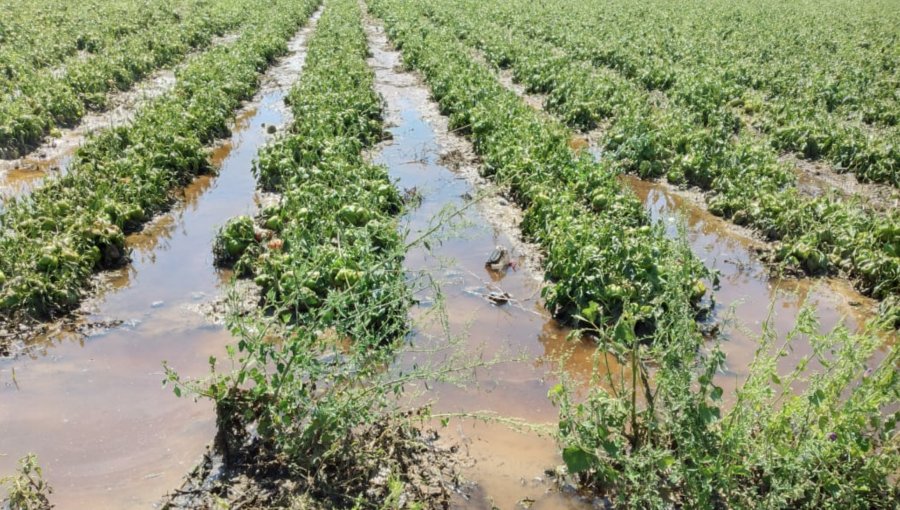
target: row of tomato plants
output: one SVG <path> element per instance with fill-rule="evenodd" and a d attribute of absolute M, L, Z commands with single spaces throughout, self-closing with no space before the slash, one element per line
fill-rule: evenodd
<path fill-rule="evenodd" d="M 310 42 L 302 74 L 286 98 L 295 119 L 285 132 L 261 150 L 253 167 L 261 189 L 277 193 L 278 202 L 264 208 L 256 218 L 237 217 L 222 226 L 213 249 L 218 264 L 234 267 L 238 276 L 253 277 L 261 292 L 262 316 L 251 312 L 248 325 L 233 328 L 239 343 L 230 355 L 237 371 L 216 374 L 194 391 L 215 400 L 219 427 L 217 446 L 231 469 L 240 470 L 243 462 L 275 465 L 296 483 L 288 490 L 291 495 L 326 501 L 339 508 L 363 506 L 381 508 L 387 495 L 372 489 L 368 481 L 389 471 L 394 482 L 405 483 L 407 466 L 393 460 L 400 452 L 380 441 L 403 435 L 393 420 L 388 431 L 378 428 L 397 414 L 395 395 L 402 391 L 402 381 L 384 382 L 395 375 L 385 367 L 408 331 L 407 320 L 411 297 L 403 264 L 407 246 L 397 220 L 404 206 L 384 167 L 367 162 L 363 153 L 383 138 L 382 101 L 374 89 L 374 74 L 367 64 L 368 49 L 358 0 L 327 0 Z M 256 332 L 266 330 L 267 319 L 279 323 L 278 342 Z M 380 431 L 373 451 L 366 437 L 372 428 Z M 251 452 L 246 458 L 229 454 L 243 448 Z M 258 440 L 247 438 L 246 430 L 253 429 Z M 236 325 L 248 319 L 231 316 Z"/>
<path fill-rule="evenodd" d="M 616 69 L 649 89 L 665 89 L 709 87 L 701 93 L 709 99 L 723 93 L 737 97 L 747 90 L 763 92 L 772 99 L 814 105 L 883 125 L 896 125 L 898 109 L 893 102 L 896 85 L 895 71 L 900 59 L 895 42 L 895 27 L 900 18 L 900 8 L 878 1 L 854 2 L 852 16 L 835 10 L 847 1 L 782 3 L 759 1 L 741 3 L 684 1 L 677 4 L 653 0 L 639 2 L 585 0 L 580 10 L 566 9 L 558 2 L 541 3 L 509 2 L 494 5 L 502 11 L 501 18 L 526 16 L 531 20 L 544 20 L 533 28 L 549 39 L 584 43 L 571 49 L 601 65 Z"/>
<path fill-rule="evenodd" d="M 192 2 L 185 5 L 181 13 L 166 10 L 145 26 L 120 35 L 113 29 L 106 37 L 115 39 L 92 51 L 85 57 L 76 55 L 66 60 L 60 72 L 51 72 L 45 68 L 19 68 L 14 71 L 15 79 L 7 80 L 0 108 L 0 156 L 13 157 L 26 153 L 37 146 L 48 133 L 57 126 L 69 126 L 75 124 L 90 110 L 103 109 L 107 104 L 109 92 L 126 90 L 156 69 L 177 62 L 191 51 L 209 46 L 213 37 L 238 27 L 248 19 L 245 14 L 251 5 L 246 1 L 237 0 L 222 3 Z"/>
<path fill-rule="evenodd" d="M 597 164 L 585 153 L 575 154 L 568 146 L 573 134 L 562 125 L 532 110 L 517 96 L 503 87 L 489 68 L 475 61 L 451 33 L 422 18 L 422 4 L 405 2 L 373 1 L 373 11 L 385 20 L 390 38 L 402 49 L 405 63 L 422 73 L 442 111 L 450 117 L 451 128 L 467 131 L 483 161 L 483 173 L 507 188 L 526 213 L 522 226 L 524 234 L 541 245 L 546 254 L 545 267 L 550 284 L 543 290 L 546 304 L 556 315 L 575 322 L 608 324 L 627 311 L 641 317 L 636 323 L 638 329 L 649 330 L 669 307 L 667 301 L 677 294 L 672 289 L 689 289 L 694 304 L 706 293 L 702 278 L 709 275 L 703 265 L 680 244 L 667 240 L 660 225 L 652 224 L 638 199 L 618 182 L 616 173 L 609 165 Z"/>
<path fill-rule="evenodd" d="M 715 51 L 722 43 L 681 50 L 677 58 L 660 56 L 671 43 L 652 38 L 637 44 L 642 51 L 630 52 L 627 58 L 609 58 L 609 19 L 587 20 L 562 13 L 554 15 L 558 23 L 546 23 L 545 7 L 488 2 L 488 16 L 533 37 L 551 42 L 573 57 L 601 67 L 612 67 L 651 90 L 663 90 L 675 102 L 707 119 L 714 119 L 728 130 L 740 130 L 742 117 L 750 117 L 753 125 L 765 132 L 773 149 L 799 152 L 809 159 L 827 159 L 837 170 L 853 172 L 861 179 L 900 185 L 900 127 L 895 124 L 900 111 L 895 97 L 896 79 L 892 74 L 900 58 L 896 48 L 884 47 L 869 58 L 856 58 L 844 69 L 833 69 L 844 61 L 833 61 L 830 53 L 820 48 L 790 49 L 794 56 L 777 63 L 757 62 L 751 65 L 732 54 Z M 821 57 L 828 63 L 812 70 L 796 64 L 798 55 L 808 62 Z M 873 118 L 894 119 L 890 125 L 869 126 L 862 119 Z M 665 27 L 650 24 L 649 30 L 660 36 L 666 33 Z M 774 67 L 772 85 L 765 80 L 765 70 Z M 854 98 L 866 101 L 856 112 L 851 104 Z M 854 37 L 877 37 L 875 33 L 865 34 L 860 26 Z M 749 31 L 746 25 L 731 28 L 729 34 Z M 852 52 L 864 55 L 869 51 L 859 46 L 851 46 Z M 662 71 L 665 79 L 641 79 L 656 76 Z M 777 48 L 767 47 L 765 52 L 777 54 Z M 842 90 L 854 83 L 859 90 Z M 652 71 L 638 70 L 647 65 L 654 67 Z M 715 23 L 728 23 L 720 18 Z"/>
<path fill-rule="evenodd" d="M 403 286 L 402 254 L 403 243 L 394 218 L 402 207 L 399 193 L 389 180 L 386 168 L 365 162 L 362 151 L 382 139 L 382 104 L 373 88 L 373 74 L 366 64 L 367 47 L 359 16 L 359 6 L 351 0 L 335 0 L 327 6 L 310 43 L 302 77 L 286 98 L 295 118 L 287 133 L 262 149 L 253 167 L 261 189 L 278 194 L 278 203 L 264 208 L 257 219 L 257 225 L 247 216 L 229 221 L 217 238 L 215 252 L 217 261 L 234 267 L 240 275 L 252 276 L 261 289 L 265 304 L 272 307 L 289 307 L 293 315 L 315 314 L 323 306 L 333 311 L 334 324 L 372 329 L 368 324 L 353 324 L 342 313 L 354 313 L 354 309 L 381 308 L 385 322 L 396 325 L 377 334 L 395 332 L 404 318 L 406 298 L 392 303 L 393 291 Z M 345 295 L 356 296 L 344 312 L 333 303 L 349 304 Z"/>
<path fill-rule="evenodd" d="M 792 173 L 765 148 L 745 140 L 723 142 L 722 133 L 693 121 L 691 112 L 676 108 L 656 108 L 648 96 L 614 73 L 594 70 L 538 41 L 510 31 L 492 22 L 490 17 L 465 17 L 457 7 L 444 3 L 431 3 L 425 10 L 470 45 L 482 50 L 492 64 L 513 69 L 514 77 L 533 91 L 549 94 L 544 106 L 574 127 L 589 128 L 601 122 L 608 122 L 601 143 L 605 149 L 603 160 L 619 169 L 646 177 L 666 175 L 672 183 L 688 183 L 709 191 L 707 198 L 710 210 L 739 224 L 751 226 L 778 243 L 775 259 L 811 274 L 844 272 L 858 281 L 861 290 L 880 299 L 890 297 L 900 289 L 900 215 L 897 211 L 875 212 L 854 201 L 847 201 L 830 195 L 807 197 L 798 192 Z"/>
<path fill-rule="evenodd" d="M 234 43 L 217 47 L 193 59 L 177 73 L 177 83 L 173 90 L 143 107 L 130 125 L 101 131 L 77 151 L 66 175 L 46 181 L 45 185 L 28 195 L 5 202 L 0 218 L 0 317 L 47 317 L 70 310 L 78 304 L 93 272 L 127 262 L 124 234 L 137 230 L 155 214 L 168 208 L 173 200 L 173 191 L 209 169 L 208 144 L 229 133 L 229 123 L 234 111 L 258 89 L 260 74 L 278 56 L 288 51 L 286 42 L 319 3 L 315 0 L 275 0 L 246 13 L 249 18 L 240 37 Z"/>
<path fill-rule="evenodd" d="M 54 66 L 79 52 L 95 53 L 109 45 L 114 45 L 117 38 L 124 37 L 156 24 L 176 21 L 195 8 L 197 4 L 209 0 L 115 0 L 72 2 L 61 0 L 34 0 L 26 2 L 4 0 L 0 5 L 4 16 L 0 21 L 0 66 L 0 89 L 7 90 L 8 86 L 33 70 Z"/>

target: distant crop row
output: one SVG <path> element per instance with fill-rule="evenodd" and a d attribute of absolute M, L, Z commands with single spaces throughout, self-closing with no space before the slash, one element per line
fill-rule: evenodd
<path fill-rule="evenodd" d="M 14 157 L 32 150 L 55 126 L 72 126 L 90 110 L 105 108 L 108 92 L 129 89 L 134 83 L 160 67 L 177 62 L 191 50 L 208 46 L 214 36 L 237 27 L 245 20 L 250 3 L 240 0 L 213 3 L 206 0 L 157 0 L 150 6 L 121 0 L 99 6 L 78 2 L 64 6 L 48 5 L 38 14 L 23 6 L 12 9 L 8 18 L 3 21 L 5 29 L 12 31 L 5 36 L 0 55 L 0 156 Z M 29 38 L 33 33 L 48 34 Z M 54 7 L 62 10 L 54 16 Z"/>
<path fill-rule="evenodd" d="M 660 2 L 641 3 L 589 1 L 572 10 L 566 2 L 486 2 L 490 18 L 527 36 L 554 44 L 574 59 L 618 72 L 646 89 L 663 91 L 673 102 L 687 108 L 712 127 L 743 132 L 742 120 L 766 133 L 773 148 L 796 151 L 811 159 L 825 158 L 839 170 L 853 172 L 862 179 L 900 185 L 900 75 L 900 53 L 896 30 L 900 17 L 896 3 L 831 1 L 827 2 L 680 3 Z M 841 16 L 842 9 L 855 15 Z"/>
<path fill-rule="evenodd" d="M 485 175 L 508 188 L 525 211 L 523 234 L 539 243 L 546 253 L 545 266 L 550 285 L 544 290 L 547 307 L 563 318 L 582 323 L 608 324 L 625 314 L 635 318 L 636 328 L 650 330 L 668 307 L 668 298 L 700 300 L 706 290 L 700 279 L 707 275 L 704 267 L 687 251 L 665 238 L 661 226 L 652 224 L 637 198 L 617 181 L 615 173 L 594 162 L 587 154 L 575 155 L 569 148 L 572 132 L 530 108 L 517 96 L 503 87 L 488 67 L 476 62 L 450 32 L 422 18 L 422 4 L 373 1 L 372 10 L 385 20 L 390 39 L 403 50 L 404 62 L 422 73 L 442 111 L 450 117 L 451 127 L 468 133 L 483 161 Z"/>
<path fill-rule="evenodd" d="M 318 2 L 314 0 L 276 0 L 244 14 L 249 18 L 240 37 L 234 42 L 211 50 L 195 58 L 177 73 L 177 84 L 172 91 L 145 106 L 130 125 L 101 132 L 80 149 L 65 176 L 51 180 L 28 196 L 9 201 L 0 215 L 0 316 L 26 315 L 44 317 L 75 308 L 93 272 L 127 261 L 124 234 L 138 229 L 155 214 L 171 205 L 173 190 L 209 168 L 207 147 L 212 141 L 229 133 L 229 121 L 242 101 L 251 98 L 258 87 L 261 72 L 279 55 L 287 51 L 286 41 L 311 14 Z"/>
<path fill-rule="evenodd" d="M 605 127 L 600 144 L 604 147 L 603 161 L 617 171 L 632 172 L 645 177 L 667 176 L 673 183 L 687 183 L 705 189 L 710 210 L 739 224 L 754 227 L 770 240 L 780 241 L 775 259 L 812 274 L 843 272 L 857 280 L 862 291 L 882 299 L 900 291 L 900 215 L 897 211 L 875 212 L 861 203 L 828 195 L 808 198 L 798 191 L 794 174 L 778 161 L 771 149 L 747 137 L 735 138 L 732 131 L 710 121 L 710 117 L 674 103 L 659 108 L 651 95 L 617 73 L 595 67 L 565 53 L 553 45 L 504 27 L 493 10 L 482 16 L 462 16 L 463 10 L 477 8 L 470 2 L 432 2 L 422 9 L 433 19 L 446 26 L 469 45 L 480 50 L 492 64 L 512 69 L 515 78 L 531 90 L 548 94 L 545 107 L 575 128 L 591 128 L 602 122 Z M 720 117 L 730 113 L 719 109 Z"/>

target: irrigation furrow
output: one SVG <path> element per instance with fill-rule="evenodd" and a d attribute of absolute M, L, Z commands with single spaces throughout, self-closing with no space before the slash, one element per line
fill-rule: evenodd
<path fill-rule="evenodd" d="M 543 50 L 534 47 L 534 43 L 504 28 L 484 31 L 470 28 L 472 21 L 440 11 L 440 7 L 419 7 L 424 13 L 428 11 L 468 46 L 481 48 L 494 63 L 511 68 L 530 89 L 550 92 L 546 106 L 568 123 L 589 128 L 605 117 L 613 121 L 603 141 L 612 168 L 645 176 L 667 174 L 670 180 L 699 186 L 709 191 L 706 198 L 711 211 L 738 224 L 751 226 L 778 243 L 772 258 L 792 271 L 811 274 L 846 275 L 866 294 L 889 301 L 886 307 L 890 314 L 890 298 L 898 284 L 897 273 L 900 262 L 894 248 L 898 234 L 896 213 L 892 210 L 878 212 L 856 201 L 846 202 L 831 195 L 811 198 L 802 196 L 792 184 L 793 174 L 781 167 L 767 151 L 744 143 L 730 145 L 723 154 L 707 140 L 715 133 L 694 129 L 692 136 L 676 135 L 684 126 L 662 114 L 652 122 L 633 111 L 635 103 L 654 112 L 653 101 L 633 92 L 628 84 L 614 77 L 602 76 L 565 57 L 554 58 L 552 46 Z"/>
<path fill-rule="evenodd" d="M 255 19 L 235 43 L 206 52 L 183 69 L 173 90 L 148 104 L 129 126 L 104 131 L 78 152 L 78 157 L 66 175 L 48 181 L 29 195 L 7 202 L 0 218 L 4 228 L 0 240 L 0 280 L 0 315 L 7 319 L 45 318 L 64 314 L 77 306 L 93 273 L 128 262 L 124 234 L 139 230 L 154 214 L 167 210 L 173 202 L 173 193 L 197 176 L 210 170 L 207 146 L 228 132 L 228 122 L 234 111 L 258 89 L 260 74 L 274 58 L 288 50 L 285 45 L 296 26 L 301 25 L 311 13 L 314 1 L 292 3 L 287 0 L 267 7 L 288 9 L 276 24 L 264 19 L 265 11 L 254 13 Z"/>
<path fill-rule="evenodd" d="M 272 65 L 262 79 L 258 93 L 244 105 L 231 128 L 232 135 L 218 146 L 212 157 L 217 173 L 200 176 L 184 189 L 172 211 L 155 219 L 143 232 L 126 237 L 134 256 L 130 266 L 107 273 L 108 289 L 83 305 L 84 318 L 71 327 L 51 331 L 28 346 L 29 356 L 0 360 L 0 425 L 0 474 L 12 473 L 16 459 L 28 452 L 36 453 L 53 488 L 52 502 L 59 508 L 145 509 L 155 505 L 161 495 L 176 486 L 186 470 L 199 458 L 215 429 L 213 410 L 208 406 L 174 398 L 170 391 L 160 389 L 162 359 L 185 374 L 204 375 L 210 355 L 221 356 L 234 337 L 223 327 L 210 325 L 207 317 L 194 310 L 207 308 L 224 292 L 228 275 L 215 269 L 208 254 L 217 229 L 226 218 L 239 214 L 252 214 L 258 209 L 251 163 L 261 147 L 272 140 L 269 125 L 281 133 L 291 117 L 283 102 L 289 87 L 299 76 L 306 53 L 305 44 L 321 10 L 291 38 L 289 53 Z"/>
<path fill-rule="evenodd" d="M 588 340 L 566 340 L 569 330 L 556 323 L 541 305 L 538 293 L 543 285 L 538 257 L 538 246 L 521 241 L 520 219 L 523 213 L 503 190 L 479 175 L 480 162 L 470 141 L 451 128 L 419 74 L 402 68 L 400 51 L 392 48 L 380 22 L 370 17 L 366 24 L 376 88 L 386 102 L 386 118 L 392 137 L 375 148 L 373 160 L 386 166 L 400 188 L 417 189 L 422 195 L 421 205 L 409 211 L 405 219 L 412 238 L 431 227 L 444 210 L 463 210 L 459 227 L 448 227 L 450 232 L 433 251 L 421 246 L 411 249 L 404 264 L 412 274 L 427 274 L 440 284 L 441 304 L 436 305 L 433 288 L 420 289 L 411 315 L 416 324 L 414 345 L 426 351 L 447 336 L 433 311 L 438 305 L 447 318 L 451 337 L 461 339 L 452 348 L 489 357 L 503 352 L 520 354 L 526 359 L 479 371 L 472 387 L 461 388 L 446 384 L 432 386 L 426 397 L 434 402 L 435 413 L 477 413 L 485 410 L 537 424 L 553 422 L 557 415 L 545 396 L 556 380 L 553 374 L 558 361 L 564 362 L 569 373 L 580 381 L 588 379 L 595 346 Z M 513 507 L 522 501 L 535 500 L 535 504 L 581 508 L 584 502 L 552 490 L 543 470 L 561 462 L 552 440 L 527 431 L 515 432 L 503 424 L 460 418 L 442 431 L 448 441 L 461 445 L 471 462 L 462 474 L 478 487 L 457 505 L 468 508 Z M 497 271 L 485 267 L 485 259 L 498 244 L 508 249 L 515 266 Z M 488 298 L 491 292 L 510 294 L 510 303 L 493 305 Z M 406 369 L 426 361 L 425 357 L 407 356 L 399 363 Z"/>

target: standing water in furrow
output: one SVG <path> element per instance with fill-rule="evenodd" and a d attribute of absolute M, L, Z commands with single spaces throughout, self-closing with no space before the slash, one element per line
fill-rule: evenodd
<path fill-rule="evenodd" d="M 758 251 L 766 246 L 751 233 L 711 214 L 692 199 L 690 193 L 679 192 L 664 184 L 646 181 L 630 176 L 622 177 L 642 201 L 655 221 L 663 222 L 672 237 L 680 236 L 679 225 L 685 225 L 684 232 L 693 252 L 709 267 L 719 272 L 720 284 L 715 293 L 716 305 L 714 309 L 722 338 L 727 339 L 721 346 L 727 357 L 728 377 L 733 376 L 733 384 L 737 385 L 747 376 L 747 368 L 758 346 L 758 339 L 766 328 L 772 328 L 782 338 L 795 326 L 800 311 L 805 307 L 811 307 L 821 322 L 821 331 L 829 331 L 842 324 L 858 332 L 878 317 L 878 303 L 855 290 L 847 281 L 831 278 L 778 278 L 760 259 Z M 810 352 L 808 344 L 798 344 L 785 361 L 793 362 Z"/>
<path fill-rule="evenodd" d="M 717 272 L 719 283 L 715 290 L 712 318 L 717 322 L 716 330 L 725 341 L 721 349 L 728 355 L 727 372 L 719 375 L 719 379 L 730 388 L 736 387 L 746 377 L 748 365 L 757 348 L 758 340 L 764 329 L 771 328 L 783 337 L 795 326 L 798 315 L 805 306 L 811 306 L 821 322 L 821 331 L 828 331 L 841 324 L 858 331 L 879 316 L 878 302 L 856 291 L 848 281 L 835 278 L 805 278 L 777 277 L 760 257 L 769 247 L 752 230 L 740 227 L 710 213 L 703 205 L 703 196 L 700 192 L 678 190 L 672 186 L 624 174 L 619 178 L 641 201 L 654 222 L 664 224 L 667 235 L 673 239 L 682 239 L 682 230 L 693 254 L 709 268 Z M 515 82 L 511 70 L 495 70 L 499 80 L 535 109 L 541 111 L 546 99 L 544 95 L 526 92 L 521 84 Z M 574 151 L 588 150 L 599 161 L 603 152 L 595 145 L 602 136 L 602 130 L 597 130 L 573 137 L 571 144 Z M 809 345 L 798 344 L 785 361 L 792 362 L 809 353 Z"/>
<path fill-rule="evenodd" d="M 386 119 L 392 137 L 377 148 L 374 161 L 386 165 L 399 187 L 421 195 L 421 203 L 405 217 L 412 238 L 448 220 L 441 242 L 411 249 L 404 264 L 413 275 L 427 274 L 436 282 L 440 292 L 428 287 L 419 290 L 412 316 L 416 325 L 413 344 L 422 349 L 441 348 L 448 332 L 437 316 L 445 315 L 451 339 L 448 360 L 455 349 L 489 358 L 506 355 L 511 361 L 476 371 L 475 381 L 465 388 L 447 384 L 430 385 L 426 395 L 434 401 L 434 413 L 513 418 L 537 425 L 556 422 L 557 412 L 547 398 L 558 362 L 579 381 L 589 379 L 596 345 L 588 341 L 566 341 L 568 329 L 557 324 L 540 304 L 542 281 L 536 262 L 536 248 L 519 241 L 518 223 L 522 213 L 478 175 L 478 163 L 469 141 L 452 132 L 418 76 L 403 71 L 399 52 L 390 47 L 381 25 L 369 18 L 367 28 L 371 54 L 370 64 L 375 70 L 377 91 L 386 99 Z M 545 507 L 579 508 L 579 498 L 551 490 L 552 485 L 545 471 L 562 463 L 552 438 L 525 427 L 518 431 L 503 423 L 463 417 L 450 419 L 449 426 L 439 431 L 469 456 L 462 475 L 477 486 L 464 500 L 455 501 L 459 508 L 510 508 L 530 501 Z M 399 364 L 409 367 L 426 362 L 432 354 L 406 354 Z M 485 264 L 497 247 L 508 253 L 491 268 Z"/>
<path fill-rule="evenodd" d="M 230 216 L 252 213 L 256 208 L 252 162 L 259 148 L 291 119 L 283 101 L 287 90 L 299 75 L 306 55 L 305 43 L 319 13 L 289 41 L 289 53 L 269 69 L 256 96 L 244 106 L 232 128 L 232 135 L 216 149 L 210 159 L 217 172 L 199 177 L 183 191 L 173 211 L 154 220 L 140 233 L 127 237 L 127 245 L 133 249 L 133 264 L 107 275 L 112 288 L 85 306 L 87 315 L 73 331 L 57 331 L 28 345 L 28 355 L 0 361 L 0 473 L 11 474 L 18 458 L 29 452 L 35 453 L 53 490 L 52 501 L 58 508 L 147 508 L 178 483 L 186 470 L 199 458 L 215 429 L 211 406 L 174 398 L 169 390 L 161 388 L 163 359 L 184 373 L 203 375 L 210 355 L 221 355 L 233 338 L 223 327 L 210 324 L 197 310 L 220 293 L 228 275 L 214 269 L 209 250 L 218 227 Z"/>
<path fill-rule="evenodd" d="M 124 245 L 125 235 L 139 230 L 155 215 L 170 209 L 174 192 L 210 170 L 208 147 L 229 134 L 228 124 L 237 109 L 258 90 L 260 76 L 277 57 L 287 52 L 286 43 L 314 10 L 316 0 L 276 0 L 246 15 L 250 18 L 237 41 L 205 52 L 184 68 L 170 93 L 156 99 L 128 126 L 104 130 L 82 148 L 64 176 L 48 180 L 28 195 L 5 202 L 0 218 L 0 322 L 17 325 L 44 321 L 64 315 L 76 309 L 85 296 L 93 274 L 128 263 L 128 252 Z M 0 343 L 6 343 L 7 335 L 0 335 Z"/>

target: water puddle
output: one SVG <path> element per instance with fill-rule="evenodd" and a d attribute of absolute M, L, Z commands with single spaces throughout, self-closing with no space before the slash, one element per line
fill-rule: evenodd
<path fill-rule="evenodd" d="M 423 396 L 434 401 L 434 413 L 474 413 L 484 411 L 537 424 L 556 423 L 557 411 L 547 399 L 547 392 L 556 382 L 554 374 L 561 359 L 568 372 L 584 379 L 590 376 L 595 346 L 588 342 L 566 340 L 568 330 L 558 325 L 540 305 L 541 278 L 529 267 L 534 258 L 533 249 L 517 240 L 515 215 L 520 214 L 502 197 L 490 192 L 470 208 L 467 201 L 484 183 L 477 176 L 470 144 L 455 135 L 448 134 L 447 122 L 429 97 L 428 89 L 413 75 L 399 70 L 399 53 L 390 49 L 381 26 L 369 21 L 367 28 L 377 89 L 385 98 L 392 140 L 382 145 L 375 161 L 387 166 L 400 189 L 416 188 L 423 196 L 422 204 L 405 218 L 412 237 L 427 229 L 443 210 L 465 208 L 460 222 L 439 246 L 432 244 L 433 253 L 421 247 L 410 250 L 405 263 L 411 273 L 425 272 L 439 282 L 450 334 L 459 344 L 453 347 L 488 359 L 497 354 L 518 359 L 477 371 L 474 383 L 465 388 L 448 385 L 430 386 Z M 562 463 L 552 438 L 528 431 L 516 432 L 504 424 L 461 418 L 452 420 L 442 434 L 468 454 L 470 462 L 463 475 L 479 485 L 470 500 L 458 503 L 460 508 L 510 508 L 531 499 L 535 508 L 579 508 L 582 503 L 576 498 L 553 491 L 544 471 Z M 414 344 L 418 347 L 431 345 L 434 338 L 447 338 L 441 326 L 428 319 L 437 299 L 428 288 L 417 295 L 421 303 L 411 311 L 418 328 Z M 508 247 L 517 266 L 501 274 L 485 267 L 485 260 L 497 245 Z M 491 291 L 508 293 L 513 298 L 509 304 L 496 305 L 484 297 Z M 424 361 L 410 354 L 401 363 L 411 364 Z"/>
<path fill-rule="evenodd" d="M 842 323 L 857 330 L 877 315 L 877 302 L 860 294 L 845 280 L 825 278 L 819 279 L 780 279 L 772 275 L 756 254 L 756 249 L 765 245 L 749 232 L 709 213 L 701 204 L 702 196 L 674 189 L 666 184 L 645 181 L 633 176 L 623 176 L 623 180 L 644 204 L 654 221 L 665 223 L 669 236 L 677 238 L 680 224 L 684 222 L 686 238 L 693 253 L 709 267 L 720 272 L 720 287 L 715 293 L 717 316 L 726 320 L 722 329 L 723 349 L 726 353 L 732 389 L 746 377 L 748 364 L 753 358 L 764 324 L 768 323 L 781 337 L 793 328 L 800 309 L 805 305 L 812 306 L 820 320 L 822 331 L 828 331 Z M 808 346 L 798 344 L 794 352 L 784 360 L 787 364 L 809 353 Z"/>
<path fill-rule="evenodd" d="M 850 172 L 838 173 L 829 165 L 825 162 L 802 159 L 795 155 L 788 154 L 781 156 L 780 161 L 789 165 L 797 177 L 797 187 L 805 195 L 815 197 L 834 192 L 842 198 L 858 200 L 864 207 L 876 210 L 889 212 L 900 207 L 900 190 L 888 184 L 868 183 L 861 182 Z"/>
<path fill-rule="evenodd" d="M 495 245 L 508 245 L 524 266 L 531 247 L 519 244 L 514 211 L 503 209 L 506 201 L 477 176 L 470 144 L 448 132 L 446 119 L 441 117 L 425 86 L 413 75 L 399 70 L 400 54 L 391 50 L 380 26 L 370 22 L 367 28 L 378 90 L 386 99 L 392 140 L 383 145 L 376 161 L 386 165 L 401 188 L 416 188 L 424 197 L 422 205 L 406 217 L 412 234 L 427 229 L 434 217 L 449 208 L 465 207 L 465 198 L 486 186 L 490 192 L 476 206 L 465 210 L 466 227 L 458 228 L 432 253 L 419 247 L 408 254 L 405 265 L 412 272 L 425 272 L 441 282 L 442 302 L 426 291 L 417 296 L 422 303 L 413 310 L 413 317 L 421 320 L 415 342 L 417 346 L 447 335 L 440 327 L 423 320 L 438 301 L 445 309 L 451 334 L 465 351 L 489 358 L 497 353 L 518 354 L 526 361 L 508 362 L 477 372 L 475 384 L 467 388 L 444 385 L 419 389 L 433 402 L 435 413 L 476 413 L 484 411 L 537 424 L 555 423 L 558 414 L 546 397 L 560 365 L 574 381 L 587 382 L 594 364 L 595 345 L 566 339 L 568 331 L 554 322 L 540 305 L 538 273 L 525 269 L 499 275 L 485 268 L 484 261 Z M 744 380 L 764 324 L 768 321 L 781 335 L 792 329 L 801 306 L 811 304 L 819 316 L 824 331 L 842 322 L 855 329 L 873 317 L 877 303 L 855 292 L 846 281 L 826 279 L 781 280 L 773 278 L 754 252 L 762 244 L 749 233 L 708 213 L 697 198 L 662 185 L 625 176 L 622 181 L 631 187 L 656 221 L 664 222 L 670 235 L 676 237 L 683 223 L 691 250 L 710 267 L 721 272 L 721 287 L 716 293 L 716 316 L 728 319 L 722 327 L 723 346 L 728 358 L 728 371 L 719 377 L 719 384 L 732 391 Z M 503 423 L 454 418 L 442 435 L 461 446 L 472 462 L 463 474 L 479 486 L 471 499 L 457 505 L 466 508 L 576 508 L 590 506 L 573 491 L 556 491 L 548 482 L 543 470 L 562 464 L 553 439 L 527 431 L 515 431 Z M 515 301 L 500 307 L 483 298 L 491 290 L 508 292 Z M 572 150 L 589 150 L 596 137 L 588 135 Z M 800 345 L 784 362 L 789 364 L 808 352 Z M 532 95 L 527 103 L 535 108 L 543 101 Z M 410 364 L 424 361 L 410 356 L 402 362 Z"/>
<path fill-rule="evenodd" d="M 166 93 L 174 87 L 176 82 L 175 70 L 196 55 L 216 47 L 233 43 L 239 38 L 239 33 L 234 32 L 221 36 L 215 36 L 207 47 L 192 51 L 178 64 L 171 68 L 160 69 L 147 76 L 128 90 L 112 92 L 108 95 L 107 108 L 103 111 L 89 111 L 76 126 L 69 128 L 60 128 L 58 136 L 52 136 L 31 152 L 18 158 L 6 160 L 0 159 L 0 205 L 10 198 L 27 194 L 33 191 L 47 175 L 52 173 L 64 175 L 76 151 L 87 139 L 90 135 L 100 130 L 121 126 L 131 122 L 140 108 L 152 100 Z"/>
<path fill-rule="evenodd" d="M 212 156 L 219 168 L 216 175 L 198 177 L 184 192 L 176 208 L 128 239 L 134 261 L 125 269 L 102 276 L 112 284 L 106 294 L 92 303 L 87 324 L 114 320 L 121 325 L 92 334 L 56 333 L 40 340 L 27 355 L 0 363 L 0 474 L 12 473 L 17 459 L 28 452 L 35 452 L 54 491 L 52 502 L 59 508 L 149 508 L 164 494 L 176 487 L 201 456 L 215 431 L 213 410 L 208 403 L 175 398 L 170 389 L 161 388 L 163 359 L 187 377 L 207 374 L 209 355 L 221 356 L 232 338 L 222 327 L 210 325 L 203 316 L 193 311 L 195 305 L 215 298 L 228 278 L 213 267 L 211 248 L 216 229 L 230 217 L 255 212 L 255 181 L 250 168 L 258 149 L 270 139 L 266 126 L 283 126 L 290 116 L 282 101 L 290 84 L 296 79 L 305 59 L 305 41 L 315 22 L 311 23 L 291 41 L 291 53 L 268 72 L 258 95 L 242 111 L 234 125 L 233 134 Z"/>

